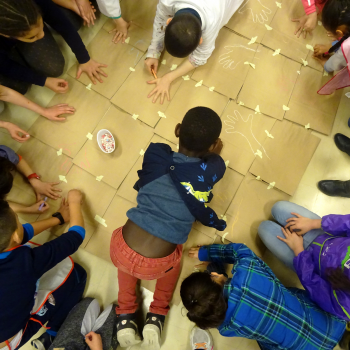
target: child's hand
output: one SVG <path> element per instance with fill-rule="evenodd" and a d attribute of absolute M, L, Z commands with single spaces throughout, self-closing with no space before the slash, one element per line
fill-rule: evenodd
<path fill-rule="evenodd" d="M 318 57 L 312 56 L 313 58 L 314 59 L 322 65 L 323 68 L 324 66 L 328 60 L 329 59 L 321 56 L 322 57 Z"/>
<path fill-rule="evenodd" d="M 196 247 L 190 248 L 188 255 L 189 257 L 193 258 L 198 259 L 198 253 L 201 246 L 199 245 Z"/>
<path fill-rule="evenodd" d="M 115 19 L 113 20 L 115 24 L 115 28 L 112 30 L 108 32 L 111 33 L 115 33 L 114 38 L 113 36 L 112 43 L 113 41 L 116 45 L 120 40 L 122 42 L 120 43 L 125 43 L 126 37 L 127 39 L 128 29 L 129 28 L 131 22 L 127 22 L 121 17 L 117 19 Z"/>
<path fill-rule="evenodd" d="M 320 56 L 321 56 L 325 53 L 329 51 L 332 46 L 331 45 L 327 45 L 317 44 L 314 47 L 314 52 L 313 57 Z"/>
<path fill-rule="evenodd" d="M 85 336 L 85 340 L 87 344 L 91 350 L 103 350 L 102 340 L 100 335 L 95 333 L 96 332 L 90 332 Z"/>
<path fill-rule="evenodd" d="M 27 141 L 28 139 L 29 141 L 30 136 L 26 131 L 20 128 L 16 125 L 12 123 L 8 122 L 7 122 L 5 123 L 4 124 L 4 128 L 6 128 L 10 134 L 11 137 L 16 141 L 22 143 Z"/>
<path fill-rule="evenodd" d="M 62 94 L 67 92 L 69 87 L 67 80 L 56 78 L 47 77 L 49 78 L 46 78 L 45 86 L 57 93 L 58 93 Z"/>
<path fill-rule="evenodd" d="M 153 69 L 157 75 L 158 63 L 159 65 L 159 60 L 155 58 L 146 58 L 145 62 L 144 62 L 147 69 L 151 75 L 153 75 L 152 70 Z"/>
<path fill-rule="evenodd" d="M 61 192 L 61 189 L 56 188 L 55 186 L 59 184 L 59 182 L 43 182 L 38 179 L 34 178 L 29 180 L 29 181 L 33 188 L 35 192 L 37 197 L 37 201 L 41 200 L 42 196 L 46 196 L 50 198 L 55 200 L 61 197 L 57 192 Z"/>
<path fill-rule="evenodd" d="M 32 214 L 41 214 L 46 211 L 50 208 L 49 204 L 43 200 L 40 200 L 40 201 L 28 207 L 27 208 L 26 212 Z M 39 209 L 41 204 L 42 204 L 44 203 L 44 204 L 40 211 Z"/>
<path fill-rule="evenodd" d="M 75 189 L 68 191 L 68 204 L 82 204 L 82 200 L 83 196 L 81 191 L 76 189 Z"/>
<path fill-rule="evenodd" d="M 69 222 L 70 221 L 70 217 L 69 204 L 68 202 L 64 197 L 61 202 L 61 205 L 58 211 L 62 216 L 63 218 L 65 223 Z"/>
<path fill-rule="evenodd" d="M 305 39 L 308 32 L 311 33 L 315 28 L 317 24 L 317 12 L 315 12 L 308 15 L 305 15 L 301 17 L 296 19 L 292 19 L 292 22 L 299 22 L 298 28 L 297 29 L 294 34 L 299 38 L 302 33 L 303 33 L 304 39 Z"/>
<path fill-rule="evenodd" d="M 285 237 L 286 238 L 284 238 L 277 236 L 277 238 L 287 244 L 291 250 L 293 250 L 295 256 L 299 255 L 303 250 L 304 252 L 303 243 L 303 237 L 291 232 L 288 228 L 286 229 L 282 227 L 281 229 Z"/>
<path fill-rule="evenodd" d="M 223 143 L 221 139 L 219 137 L 218 139 L 213 150 L 212 149 L 212 153 L 214 153 L 220 155 L 221 151 L 223 147 Z"/>
<path fill-rule="evenodd" d="M 90 24 L 95 25 L 94 21 L 96 18 L 95 14 L 96 10 L 92 4 L 89 0 L 73 0 L 75 3 L 78 10 L 77 14 L 82 17 L 84 21 L 84 25 L 88 25 L 89 28 Z"/>
<path fill-rule="evenodd" d="M 313 229 L 320 228 L 321 226 L 321 219 L 317 220 L 315 220 L 301 216 L 301 215 L 292 212 L 291 214 L 296 216 L 297 217 L 292 217 L 286 220 L 287 224 L 285 227 L 287 229 L 298 234 L 299 236 L 303 235 Z"/>
<path fill-rule="evenodd" d="M 100 68 L 104 68 L 108 66 L 105 64 L 99 63 L 97 62 L 92 59 L 90 59 L 87 63 L 81 64 L 79 65 L 76 78 L 79 79 L 82 73 L 85 72 L 89 77 L 93 84 L 96 85 L 96 79 L 101 83 L 103 83 L 103 79 L 102 81 L 101 76 L 107 77 L 107 74 Z"/>
<path fill-rule="evenodd" d="M 54 106 L 45 108 L 43 113 L 41 114 L 45 117 L 50 120 L 59 121 L 64 121 L 67 119 L 63 117 L 59 117 L 60 115 L 65 114 L 74 114 L 75 110 L 75 108 L 70 106 L 67 104 L 59 104 Z"/>

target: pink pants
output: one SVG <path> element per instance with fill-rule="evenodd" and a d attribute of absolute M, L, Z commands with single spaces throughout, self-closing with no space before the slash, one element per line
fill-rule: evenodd
<path fill-rule="evenodd" d="M 111 241 L 110 250 L 111 260 L 118 269 L 118 276 L 119 288 L 117 314 L 123 314 L 134 313 L 138 308 L 136 292 L 136 286 L 138 279 L 149 280 L 157 279 L 156 288 L 154 294 L 154 299 L 150 306 L 150 312 L 166 316 L 169 310 L 169 305 L 180 271 L 180 263 L 182 255 L 182 245 L 178 245 L 173 253 L 166 257 L 153 259 L 144 257 L 133 250 L 127 245 L 123 237 L 122 231 L 123 227 L 120 227 L 113 232 Z"/>

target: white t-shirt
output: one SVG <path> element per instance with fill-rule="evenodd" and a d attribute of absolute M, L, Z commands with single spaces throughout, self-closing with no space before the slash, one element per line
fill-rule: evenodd
<path fill-rule="evenodd" d="M 115 19 L 121 17 L 121 11 L 120 4 L 119 0 L 97 0 L 97 2 L 100 12 L 106 16 Z"/>
<path fill-rule="evenodd" d="M 203 43 L 197 47 L 195 51 L 189 55 L 189 61 L 195 66 L 199 66 L 205 64 L 215 48 L 215 41 L 221 28 L 227 23 L 243 2 L 243 0 L 187 0 L 183 1 L 179 0 L 160 0 L 158 4 L 153 27 L 153 37 L 147 53 L 147 57 L 159 58 L 164 48 L 164 38 L 166 25 L 166 21 L 174 16 L 177 11 L 186 8 L 191 8 L 197 11 L 201 19 L 202 25 L 202 33 Z"/>

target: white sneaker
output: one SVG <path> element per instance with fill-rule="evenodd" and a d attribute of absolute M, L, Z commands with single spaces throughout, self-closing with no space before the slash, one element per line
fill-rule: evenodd
<path fill-rule="evenodd" d="M 205 350 L 212 350 L 214 349 L 214 345 L 212 336 L 209 331 L 204 330 L 199 328 L 196 326 L 192 329 L 190 337 L 191 346 L 192 350 L 200 350 L 198 349 Z"/>

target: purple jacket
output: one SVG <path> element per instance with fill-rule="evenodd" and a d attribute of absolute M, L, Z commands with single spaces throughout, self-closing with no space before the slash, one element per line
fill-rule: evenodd
<path fill-rule="evenodd" d="M 350 278 L 350 215 L 332 215 L 322 217 L 322 228 L 325 232 L 325 234 L 318 236 L 309 247 L 308 249 L 304 251 L 294 258 L 293 263 L 301 283 L 308 292 L 312 300 L 319 305 L 322 309 L 347 321 L 350 321 L 350 293 L 339 291 L 335 291 L 325 277 L 325 272 L 327 268 L 334 268 L 341 267 L 348 278 Z"/>

